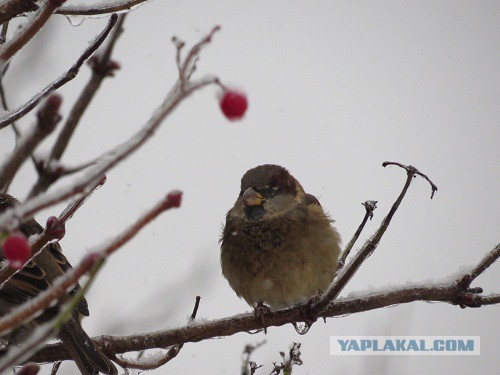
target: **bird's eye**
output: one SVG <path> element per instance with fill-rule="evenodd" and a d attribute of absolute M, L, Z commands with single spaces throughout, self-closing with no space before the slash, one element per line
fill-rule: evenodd
<path fill-rule="evenodd" d="M 260 192 L 262 195 L 269 198 L 269 197 L 273 197 L 277 192 L 277 187 L 267 187 L 263 189 Z"/>

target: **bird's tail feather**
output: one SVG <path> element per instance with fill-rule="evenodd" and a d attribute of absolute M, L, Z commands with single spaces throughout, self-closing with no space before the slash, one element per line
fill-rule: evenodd
<path fill-rule="evenodd" d="M 59 333 L 59 337 L 63 342 L 80 371 L 84 375 L 96 375 L 100 372 L 105 374 L 114 375 L 118 373 L 116 368 L 112 362 L 104 355 L 101 350 L 97 348 L 90 338 L 82 328 L 80 322 L 72 318 L 71 321 L 65 324 L 61 329 Z"/>

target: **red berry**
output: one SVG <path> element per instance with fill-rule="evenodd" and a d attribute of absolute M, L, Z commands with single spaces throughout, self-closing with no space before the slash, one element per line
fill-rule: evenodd
<path fill-rule="evenodd" d="M 232 121 L 241 119 L 244 115 L 247 109 L 248 105 L 247 97 L 244 93 L 236 91 L 230 90 L 226 90 L 220 99 L 220 107 L 223 113 L 228 119 Z"/>
<path fill-rule="evenodd" d="M 20 234 L 13 234 L 9 235 L 2 245 L 3 253 L 4 257 L 8 260 L 11 267 L 15 269 L 20 269 L 27 262 L 31 255 L 31 250 L 29 242 L 26 237 L 19 233 Z"/>

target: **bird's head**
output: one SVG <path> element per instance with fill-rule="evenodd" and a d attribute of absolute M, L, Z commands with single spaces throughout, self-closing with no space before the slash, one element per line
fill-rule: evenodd
<path fill-rule="evenodd" d="M 237 201 L 235 205 L 235 209 L 245 216 L 243 217 L 249 221 L 258 221 L 274 219 L 283 215 L 289 212 L 295 208 L 303 201 L 305 193 L 299 182 L 290 174 L 286 168 L 276 165 L 266 164 L 248 170 L 243 176 L 241 182 L 241 190 Z"/>

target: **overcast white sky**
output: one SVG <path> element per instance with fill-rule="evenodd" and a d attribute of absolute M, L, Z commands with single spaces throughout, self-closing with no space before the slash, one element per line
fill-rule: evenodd
<path fill-rule="evenodd" d="M 380 204 L 362 239 L 374 232 L 403 185 L 406 174 L 397 168 L 382 169 L 381 162 L 391 160 L 414 165 L 433 179 L 440 189 L 432 201 L 428 184 L 417 178 L 375 254 L 367 261 L 343 293 L 443 278 L 479 261 L 499 241 L 500 83 L 500 3 L 493 1 L 272 1 L 169 1 L 153 0 L 130 13 L 114 56 L 123 66 L 114 79 L 106 80 L 80 126 L 64 160 L 71 165 L 89 159 L 122 142 L 142 126 L 173 84 L 177 75 L 171 38 L 174 34 L 192 43 L 218 23 L 223 28 L 200 58 L 198 75 L 212 73 L 249 93 L 250 108 L 243 122 L 229 123 L 219 111 L 214 86 L 192 96 L 166 121 L 153 140 L 126 162 L 108 174 L 108 181 L 69 223 L 62 244 L 69 259 L 75 264 L 89 249 L 117 233 L 172 188 L 185 191 L 182 209 L 164 214 L 110 260 L 88 297 L 91 314 L 84 324 L 90 335 L 135 333 L 185 325 L 196 295 L 202 295 L 199 317 L 215 319 L 250 310 L 244 301 L 239 300 L 220 273 L 218 240 L 225 214 L 235 201 L 243 172 L 262 163 L 278 163 L 288 168 L 309 193 L 316 195 L 335 220 L 346 244 L 365 213 L 360 203 L 372 198 Z M 303 364 L 293 374 L 384 374 L 497 373 L 500 369 L 498 353 L 500 328 L 498 306 L 464 310 L 447 304 L 415 303 L 333 319 L 314 325 L 307 336 L 298 336 L 291 325 L 269 329 L 268 336 L 242 333 L 226 338 L 185 345 L 176 360 L 154 373 L 238 374 L 241 364 L 240 355 L 246 343 L 267 342 L 251 359 L 266 367 L 257 374 L 267 374 L 292 342 L 302 342 Z M 105 26 L 106 19 L 87 19 L 77 28 L 58 15 L 13 63 L 5 81 L 11 107 L 21 104 L 72 65 L 89 41 Z M 333 357 L 328 354 L 330 335 L 481 335 L 481 356 L 463 356 Z M 60 91 L 64 98 L 63 111 L 68 111 L 90 74 L 85 66 L 79 76 Z M 35 177 L 29 164 L 14 182 L 11 193 L 24 198 Z M 488 292 L 500 292 L 498 263 L 476 282 Z M 5 154 L 13 146 L 9 133 L 4 131 L 0 142 Z M 40 221 L 60 212 L 61 207 L 38 214 Z M 64 363 L 60 374 L 74 374 L 73 364 Z M 24 129 L 32 124 L 32 115 L 19 124 Z M 50 141 L 41 147 L 48 151 Z"/>

